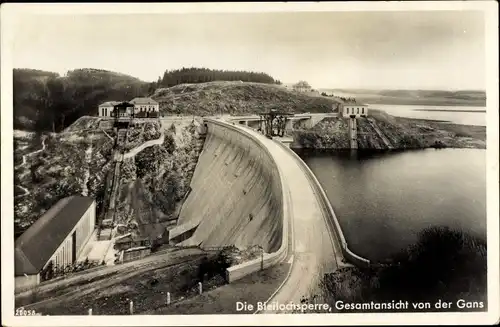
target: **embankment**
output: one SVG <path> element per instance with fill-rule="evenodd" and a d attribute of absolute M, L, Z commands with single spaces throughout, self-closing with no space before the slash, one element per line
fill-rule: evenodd
<path fill-rule="evenodd" d="M 235 127 L 222 123 L 212 121 L 207 124 L 207 137 L 191 182 L 191 192 L 181 210 L 177 226 L 170 231 L 171 239 L 188 230 L 197 227 L 189 238 L 181 242 L 184 245 L 195 245 L 199 244 L 203 247 L 234 245 L 241 249 L 260 244 L 267 253 L 276 252 L 281 247 L 283 236 L 283 195 L 280 174 L 273 159 L 260 142 Z"/>
<path fill-rule="evenodd" d="M 365 150 L 388 150 L 419 149 L 435 147 L 460 148 L 486 148 L 486 128 L 482 126 L 461 125 L 436 121 L 392 116 L 382 111 L 376 110 L 371 110 L 368 118 L 357 118 L 357 137 L 358 149 Z M 301 128 L 293 132 L 294 142 L 290 147 L 294 148 L 326 150 L 350 149 L 347 119 L 339 117 L 337 118 L 326 118 L 311 128 Z"/>

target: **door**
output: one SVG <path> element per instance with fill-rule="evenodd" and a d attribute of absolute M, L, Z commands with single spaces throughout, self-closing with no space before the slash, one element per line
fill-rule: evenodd
<path fill-rule="evenodd" d="M 74 231 L 72 235 L 72 263 L 75 263 L 76 259 L 77 261 L 76 254 L 76 231 Z"/>

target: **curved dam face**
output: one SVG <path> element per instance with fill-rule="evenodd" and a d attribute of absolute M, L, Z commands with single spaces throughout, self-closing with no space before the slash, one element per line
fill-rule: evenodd
<path fill-rule="evenodd" d="M 206 121 L 207 133 L 203 150 L 199 158 L 191 183 L 191 192 L 184 203 L 179 216 L 178 224 L 170 232 L 170 239 L 181 238 L 180 245 L 200 245 L 204 247 L 213 247 L 233 245 L 241 249 L 260 244 L 267 253 L 278 251 L 282 240 L 283 214 L 282 187 L 277 166 L 261 143 L 235 127 L 215 121 Z"/>

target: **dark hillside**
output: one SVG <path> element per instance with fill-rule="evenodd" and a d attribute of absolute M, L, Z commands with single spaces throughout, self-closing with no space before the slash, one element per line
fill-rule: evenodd
<path fill-rule="evenodd" d="M 14 111 L 14 129 L 59 132 L 80 117 L 86 115 L 95 115 L 98 105 L 103 102 L 112 100 L 129 99 L 138 96 L 146 96 L 150 85 L 134 77 L 109 71 L 94 69 L 79 69 L 68 72 L 66 76 L 60 76 L 55 73 L 29 69 L 14 69 L 13 75 Z"/>

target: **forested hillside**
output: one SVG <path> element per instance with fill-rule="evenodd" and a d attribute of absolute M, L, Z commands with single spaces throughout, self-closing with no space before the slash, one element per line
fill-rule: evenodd
<path fill-rule="evenodd" d="M 242 71 L 214 70 L 205 68 L 182 68 L 182 69 L 166 71 L 163 76 L 158 82 L 158 87 L 169 87 L 186 83 L 202 83 L 216 81 L 235 81 L 250 82 L 272 84 L 280 84 L 282 83 L 265 73 Z"/>
<path fill-rule="evenodd" d="M 70 71 L 64 76 L 60 76 L 56 73 L 27 69 L 15 69 L 13 73 L 14 121 L 14 128 L 26 130 L 47 131 L 59 132 L 83 115 L 92 115 L 96 113 L 98 104 L 110 100 L 131 99 L 137 96 L 145 96 L 153 89 L 148 89 L 151 85 L 131 76 L 103 70 L 91 69 L 79 69 Z"/>

